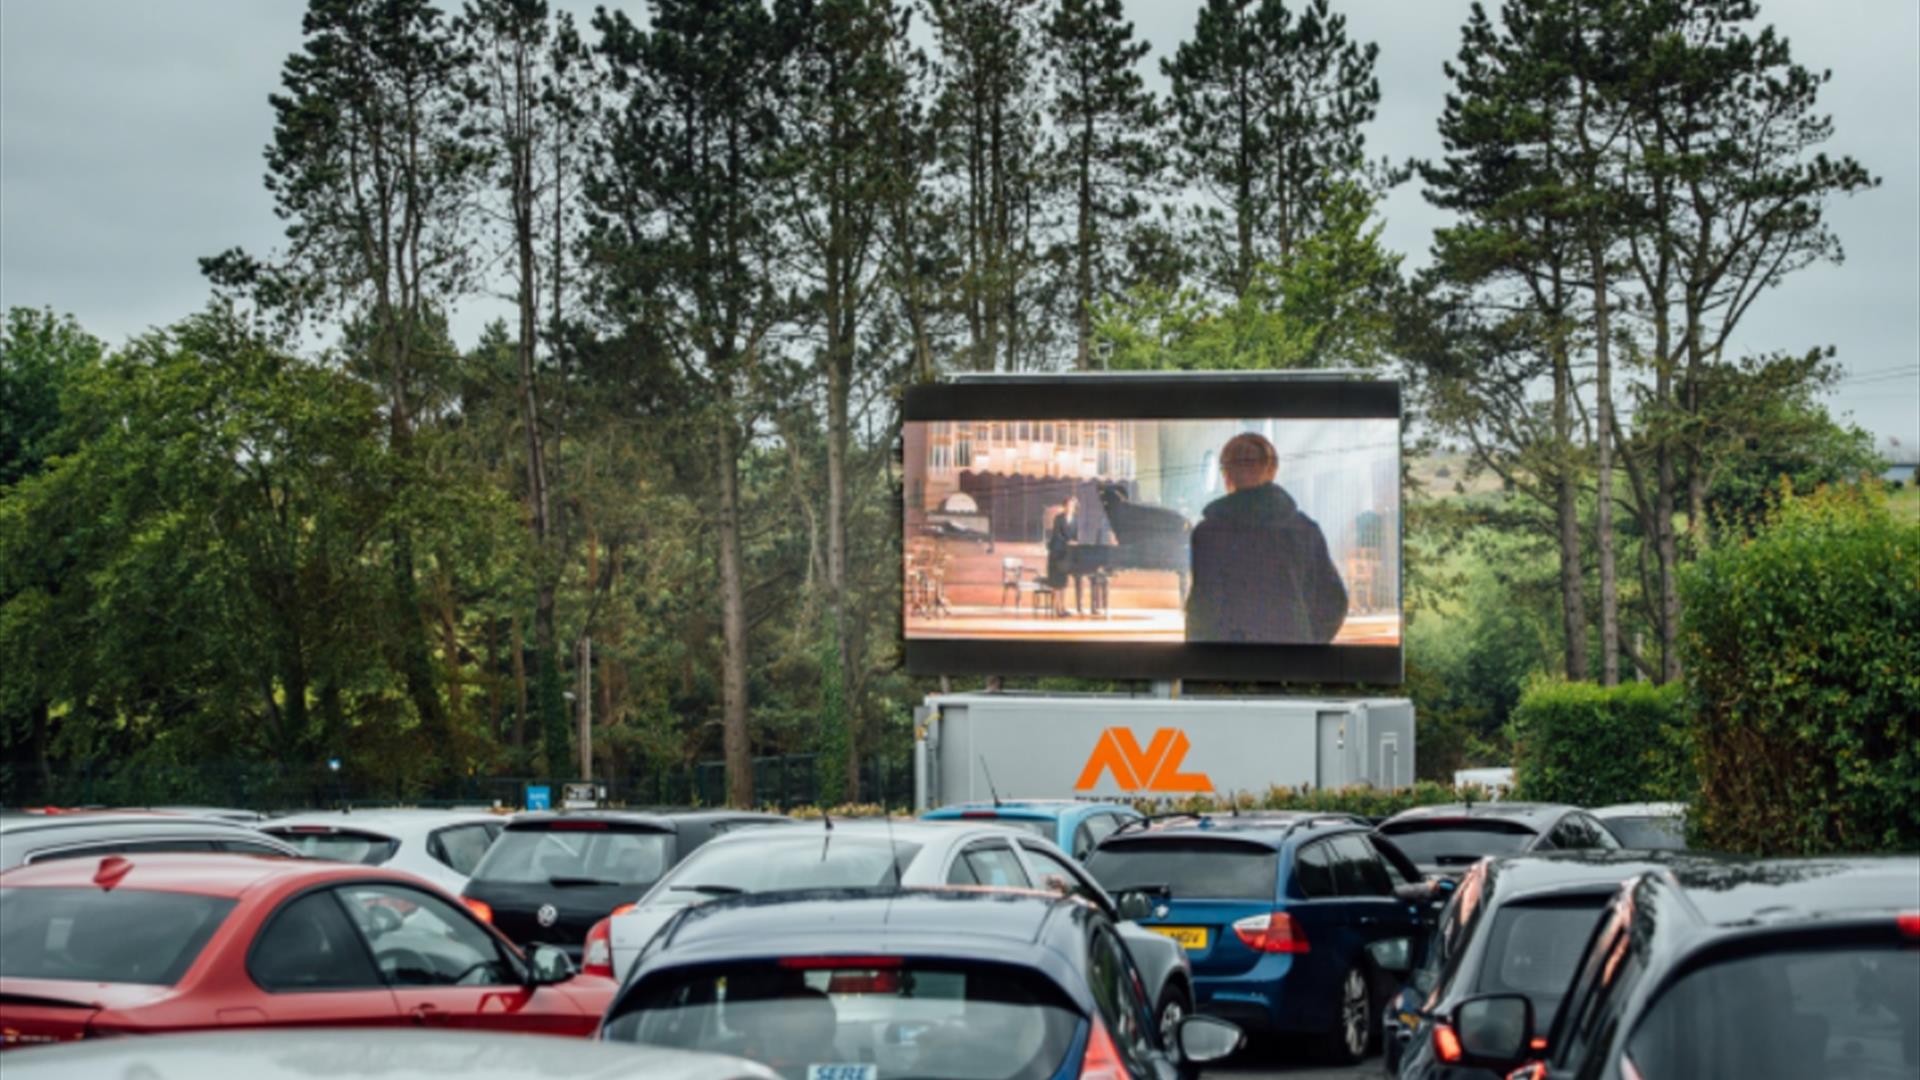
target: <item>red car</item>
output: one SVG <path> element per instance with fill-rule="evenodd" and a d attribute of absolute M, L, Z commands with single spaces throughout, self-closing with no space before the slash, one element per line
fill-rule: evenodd
<path fill-rule="evenodd" d="M 584 1036 L 592 1033 L 617 986 L 610 978 L 575 974 L 563 953 L 542 946 L 527 957 L 458 901 L 412 875 L 362 865 L 230 855 L 158 854 L 53 861 L 0 873 L 0 1048 L 100 1036 L 228 1027 L 308 1025 L 433 1026 Z"/>

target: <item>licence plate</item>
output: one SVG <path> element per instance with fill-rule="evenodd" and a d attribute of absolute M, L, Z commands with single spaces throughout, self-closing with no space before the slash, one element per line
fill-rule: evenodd
<path fill-rule="evenodd" d="M 812 1064 L 807 1067 L 807 1080 L 877 1080 L 878 1074 L 877 1065 L 870 1063 L 848 1063 L 844 1064 Z"/>
<path fill-rule="evenodd" d="M 1208 930 L 1203 927 L 1152 926 L 1147 929 L 1175 940 L 1187 951 L 1204 951 L 1208 946 Z"/>

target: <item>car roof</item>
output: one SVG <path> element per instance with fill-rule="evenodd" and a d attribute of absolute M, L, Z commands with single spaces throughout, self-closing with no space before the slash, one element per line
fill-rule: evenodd
<path fill-rule="evenodd" d="M 76 1076 L 140 1076 L 158 1080 L 197 1080 L 206 1076 L 243 1075 L 253 1080 L 309 1080 L 319 1074 L 345 1080 L 624 1080 L 641 1075 L 653 1080 L 777 1080 L 773 1071 L 743 1059 L 661 1047 L 479 1031 L 282 1029 L 202 1032 L 74 1042 L 6 1056 L 8 1080 L 61 1080 Z"/>
<path fill-rule="evenodd" d="M 161 827 L 185 824 L 199 824 L 230 830 L 252 832 L 253 826 L 243 822 L 170 811 L 145 811 L 114 810 L 110 811 L 67 811 L 51 814 L 28 813 L 0 818 L 0 833 L 9 834 L 110 825 L 130 828 Z"/>
<path fill-rule="evenodd" d="M 322 825 L 348 830 L 356 829 L 371 831 L 399 828 L 432 828 L 469 822 L 506 821 L 504 816 L 481 810 L 381 809 L 344 812 L 316 812 L 293 814 L 259 823 L 257 828 L 269 831 L 290 827 Z"/>
<path fill-rule="evenodd" d="M 976 801 L 951 804 L 928 811 L 927 815 L 1005 811 L 1021 811 L 1056 816 L 1077 810 L 1103 812 L 1117 810 L 1138 813 L 1134 808 L 1124 803 L 1109 801 L 1088 801 L 1069 799 L 1031 799 L 1023 798 L 994 801 Z"/>
<path fill-rule="evenodd" d="M 413 875 L 360 864 L 240 854 L 154 853 L 94 858 L 58 859 L 28 864 L 8 870 L 0 878 L 9 887 L 86 888 L 187 893 L 235 898 L 255 889 L 289 879 L 321 881 L 336 879 L 385 879 L 412 885 L 425 884 Z M 109 883 L 98 878 L 113 863 L 125 864 L 126 870 Z"/>
<path fill-rule="evenodd" d="M 962 829 L 976 829 L 983 833 L 1014 838 L 1036 839 L 1028 833 L 984 819 L 845 818 L 832 820 L 830 831 L 836 835 L 850 835 L 924 845 L 944 841 L 954 836 Z M 818 819 L 801 819 L 786 827 L 771 832 L 752 829 L 725 832 L 709 841 L 709 845 L 749 842 L 758 843 L 774 839 L 797 841 L 818 837 L 830 830 Z"/>
<path fill-rule="evenodd" d="M 1688 804 L 1683 802 L 1634 802 L 1616 804 L 1588 811 L 1601 820 L 1623 817 L 1684 817 L 1688 810 Z"/>
<path fill-rule="evenodd" d="M 1701 858 L 1676 862 L 1664 872 L 1679 888 L 1702 922 L 1716 926 L 1793 923 L 1850 915 L 1920 910 L 1920 856 L 1858 856 L 1852 857 L 1746 860 L 1727 858 Z"/>
<path fill-rule="evenodd" d="M 1389 818 L 1381 827 L 1390 828 L 1396 825 L 1443 819 L 1466 819 L 1483 818 L 1517 822 L 1537 828 L 1544 828 L 1568 813 L 1579 808 L 1567 804 L 1531 802 L 1491 801 L 1485 802 L 1435 804 L 1410 808 Z"/>
<path fill-rule="evenodd" d="M 1302 811 L 1262 811 L 1238 816 L 1214 814 L 1202 817 L 1198 822 L 1145 829 L 1131 829 L 1113 834 L 1101 842 L 1100 848 L 1133 844 L 1140 841 L 1157 842 L 1203 838 L 1228 839 L 1278 849 L 1291 841 L 1304 841 L 1339 832 L 1367 832 L 1370 827 L 1349 815 Z"/>
<path fill-rule="evenodd" d="M 681 824 L 698 825 L 729 821 L 746 822 L 750 821 L 781 822 L 790 820 L 783 815 L 756 811 L 708 810 L 650 812 L 606 809 L 571 811 L 529 811 L 516 814 L 506 820 L 509 828 L 533 826 L 568 820 L 593 820 L 651 826 L 664 831 L 676 831 Z"/>
<path fill-rule="evenodd" d="M 1509 855 L 1489 858 L 1486 873 L 1487 895 L 1497 904 L 1559 895 L 1616 893 L 1624 883 L 1645 873 L 1694 861 L 1709 862 L 1717 857 L 1677 851 L 1647 851 L 1590 849 Z"/>

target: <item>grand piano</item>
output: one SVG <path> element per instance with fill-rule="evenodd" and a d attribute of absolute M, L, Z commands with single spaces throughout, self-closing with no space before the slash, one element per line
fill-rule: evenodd
<path fill-rule="evenodd" d="M 1132 502 L 1120 484 L 1103 484 L 1099 490 L 1100 502 L 1117 543 L 1073 543 L 1066 551 L 1065 574 L 1074 581 L 1075 607 L 1079 608 L 1083 578 L 1092 583 L 1091 609 L 1097 614 L 1105 609 L 1107 580 L 1113 572 L 1124 570 L 1172 571 L 1178 574 L 1180 600 L 1184 605 L 1189 583 L 1189 540 L 1191 525 L 1181 513 L 1168 507 Z"/>

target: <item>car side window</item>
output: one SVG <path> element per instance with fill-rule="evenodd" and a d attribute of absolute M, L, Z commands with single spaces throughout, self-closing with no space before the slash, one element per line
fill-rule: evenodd
<path fill-rule="evenodd" d="M 1583 850 L 1598 846 L 1597 839 L 1589 834 L 1579 814 L 1569 814 L 1553 829 L 1552 838 L 1558 848 L 1569 850 Z"/>
<path fill-rule="evenodd" d="M 1089 943 L 1089 980 L 1098 1012 L 1132 1076 L 1154 1076 L 1151 1063 L 1156 1039 L 1142 981 L 1116 936 L 1103 925 L 1095 928 Z"/>
<path fill-rule="evenodd" d="M 1057 877 L 1064 882 L 1070 894 L 1097 904 L 1102 903 L 1086 879 L 1070 865 L 1052 853 L 1036 846 L 1022 843 L 1022 849 L 1031 866 L 1041 877 L 1043 884 L 1052 885 L 1048 879 Z"/>
<path fill-rule="evenodd" d="M 491 844 L 491 837 L 484 826 L 476 824 L 447 827 L 434 832 L 430 838 L 429 853 L 437 860 L 464 876 L 470 876 Z"/>
<path fill-rule="evenodd" d="M 381 988 L 384 984 L 360 936 L 348 920 L 331 890 L 318 890 L 292 900 L 273 914 L 255 940 L 247 959 L 248 974 L 257 985 L 272 994 Z"/>
<path fill-rule="evenodd" d="M 965 862 L 976 883 L 984 886 L 1027 888 L 1032 884 L 1014 853 L 1005 842 L 978 842 L 965 849 L 957 862 Z M 953 881 L 951 873 L 949 883 L 967 883 Z"/>
<path fill-rule="evenodd" d="M 1580 816 L 1589 837 L 1590 846 L 1604 850 L 1616 850 L 1622 846 L 1616 837 L 1597 819 L 1584 814 Z"/>
<path fill-rule="evenodd" d="M 345 885 L 338 891 L 350 917 L 368 941 L 381 974 L 394 986 L 481 986 L 519 983 L 519 972 L 495 938 L 456 906 L 419 890 L 388 884 Z"/>
<path fill-rule="evenodd" d="M 1121 819 L 1115 815 L 1103 812 L 1089 815 L 1076 830 L 1074 838 L 1074 858 L 1084 860 L 1100 842 L 1115 832 L 1121 823 Z"/>
<path fill-rule="evenodd" d="M 1623 907 L 1616 901 L 1562 1004 L 1548 1044 L 1556 1062 L 1581 1062 L 1595 1044 L 1604 1040 L 1611 1020 L 1616 1017 L 1627 996 L 1621 992 L 1636 981 L 1643 962 L 1633 948 L 1629 907 Z"/>
<path fill-rule="evenodd" d="M 1338 895 L 1334 870 L 1334 855 L 1328 841 L 1321 840 L 1303 847 L 1296 853 L 1293 877 L 1302 895 L 1307 898 L 1326 898 Z"/>
<path fill-rule="evenodd" d="M 204 852 L 220 850 L 212 840 L 157 839 L 146 841 L 117 841 L 36 852 L 25 861 L 30 863 L 66 859 L 80 859 L 101 857 L 118 854 Z"/>
<path fill-rule="evenodd" d="M 1341 892 L 1346 895 L 1359 896 L 1392 897 L 1393 891 L 1392 881 L 1378 854 L 1357 833 L 1336 837 L 1334 843 L 1340 856 L 1338 873 L 1343 871 Z"/>
<path fill-rule="evenodd" d="M 228 840 L 219 842 L 219 849 L 227 852 L 253 855 L 276 856 L 286 856 L 285 852 L 279 848 L 251 841 L 241 840 Z"/>

